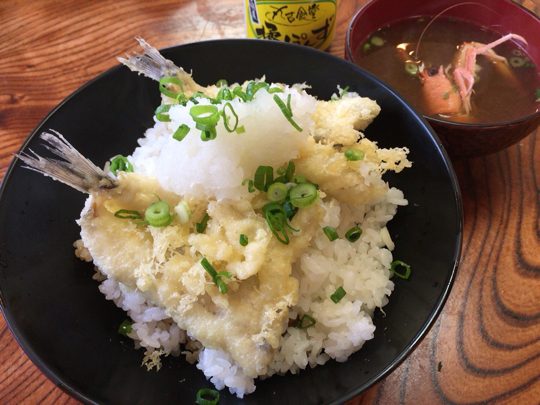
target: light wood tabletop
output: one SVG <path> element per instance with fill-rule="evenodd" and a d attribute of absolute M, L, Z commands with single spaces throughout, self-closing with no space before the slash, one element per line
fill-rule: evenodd
<path fill-rule="evenodd" d="M 414 351 L 395 371 L 353 400 L 352 404 L 469 404 L 490 403 L 539 404 L 540 400 L 540 233 L 539 225 L 540 138 L 538 130 L 517 144 L 501 152 L 484 157 L 454 162 L 462 191 L 464 207 L 464 237 L 461 263 L 455 283 L 445 307 L 428 334 Z M 158 0 L 145 2 L 134 0 L 104 0 L 90 1 L 68 0 L 2 0 L 0 4 L 0 177 L 4 175 L 16 151 L 31 131 L 59 102 L 86 82 L 116 64 L 116 56 L 136 49 L 135 36 L 142 36 L 158 48 L 206 39 L 245 37 L 243 0 Z M 41 403 L 78 403 L 73 398 L 49 381 L 27 357 L 12 336 L 4 320 L 0 316 L 0 404 Z M 332 54 L 343 57 L 346 27 L 353 14 L 366 0 L 342 0 L 339 7 L 337 31 L 330 50 Z M 525 0 L 524 5 L 538 13 L 540 0 Z"/>

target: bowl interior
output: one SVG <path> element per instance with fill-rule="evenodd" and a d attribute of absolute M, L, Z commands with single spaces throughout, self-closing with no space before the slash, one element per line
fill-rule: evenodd
<path fill-rule="evenodd" d="M 352 19 L 347 33 L 346 48 L 346 55 L 348 59 L 354 62 L 357 48 L 376 30 L 397 21 L 419 16 L 434 16 L 448 8 L 444 15 L 461 19 L 480 26 L 486 27 L 502 36 L 511 32 L 525 37 L 528 41 L 527 52 L 534 63 L 540 67 L 540 20 L 532 13 L 508 0 L 480 0 L 472 2 L 457 3 L 452 0 L 441 0 L 436 2 L 419 0 L 409 0 L 405 2 L 395 2 L 391 0 L 374 0 L 361 9 Z M 537 112 L 532 114 L 506 122 L 470 124 L 453 122 L 439 118 L 425 116 L 431 121 L 454 128 L 465 127 L 473 127 L 478 128 L 502 125 L 527 119 L 531 120 L 540 114 Z M 449 8 L 457 4 L 461 4 L 457 7 Z M 536 72 L 540 76 L 540 69 Z"/>
<path fill-rule="evenodd" d="M 194 74 L 195 80 L 205 85 L 224 78 L 235 82 L 267 75 L 267 80 L 289 83 L 306 82 L 312 85 L 312 94 L 328 99 L 338 84 L 377 100 L 383 112 L 367 130 L 367 136 L 385 146 L 407 146 L 414 167 L 396 176 L 387 176 L 391 184 L 403 190 L 410 203 L 401 209 L 389 227 L 396 244 L 395 256 L 412 265 L 414 273 L 410 281 L 398 281 L 384 316 L 377 312 L 374 321 L 377 327 L 375 337 L 345 363 L 330 362 L 325 366 L 309 369 L 297 375 L 275 376 L 257 383 L 257 390 L 242 402 L 247 404 L 280 403 L 332 403 L 351 397 L 367 387 L 398 364 L 425 333 L 442 306 L 452 282 L 460 252 L 462 220 L 461 203 L 455 176 L 445 153 L 430 126 L 391 90 L 352 64 L 308 48 L 266 41 L 226 40 L 188 44 L 163 51 L 165 56 Z M 91 402 L 104 402 L 117 404 L 191 402 L 199 388 L 210 386 L 201 372 L 181 359 L 167 358 L 160 372 L 147 372 L 141 367 L 142 351 L 134 351 L 132 342 L 116 333 L 125 314 L 102 296 L 92 278 L 92 265 L 74 258 L 72 243 L 80 237 L 76 222 L 86 196 L 23 168 L 19 162 L 14 162 L 4 180 L 0 197 L 0 290 L 4 313 L 12 331 L 31 359 L 55 382 L 79 398 Z M 80 151 L 99 166 L 116 153 L 130 154 L 145 129 L 153 125 L 153 111 L 160 101 L 156 83 L 130 72 L 124 67 L 112 69 L 75 93 L 49 115 L 33 133 L 23 148 L 41 150 L 36 134 L 50 128 L 60 131 Z M 237 399 L 223 390 L 221 404 L 236 403 Z"/>

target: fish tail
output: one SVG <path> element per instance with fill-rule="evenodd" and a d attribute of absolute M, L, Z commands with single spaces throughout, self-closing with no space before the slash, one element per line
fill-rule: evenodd
<path fill-rule="evenodd" d="M 57 131 L 51 130 L 52 133 L 48 132 L 43 132 L 39 137 L 45 142 L 42 146 L 61 159 L 42 157 L 30 149 L 30 153 L 20 153 L 15 156 L 22 160 L 26 165 L 24 167 L 52 178 L 84 193 L 90 193 L 99 189 L 108 189 L 116 187 L 116 182 L 101 169 L 95 165 L 81 154 Z"/>
<path fill-rule="evenodd" d="M 127 55 L 126 58 L 118 57 L 118 61 L 126 66 L 133 71 L 148 77 L 154 80 L 158 81 L 165 76 L 176 76 L 182 69 L 178 67 L 171 61 L 163 57 L 158 50 L 147 43 L 144 39 L 137 37 L 136 39 L 144 52 L 141 54 L 131 55 L 133 56 Z"/>

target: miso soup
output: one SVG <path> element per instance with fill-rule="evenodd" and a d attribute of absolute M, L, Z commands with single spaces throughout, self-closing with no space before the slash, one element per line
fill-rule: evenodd
<path fill-rule="evenodd" d="M 474 82 L 470 96 L 470 109 L 466 109 L 460 91 L 463 87 L 458 84 L 454 72 L 458 67 L 464 68 L 462 44 L 471 43 L 489 44 L 499 39 L 502 35 L 462 20 L 440 16 L 430 25 L 418 43 L 422 33 L 433 17 L 421 17 L 403 20 L 384 27 L 373 33 L 355 52 L 355 63 L 370 71 L 397 90 L 414 107 L 424 114 L 453 121 L 479 123 L 508 121 L 534 113 L 539 110 L 540 84 L 537 67 L 526 53 L 526 45 L 515 39 L 506 41 L 492 48 L 492 53 L 478 45 L 474 50 L 486 53 L 476 54 L 476 62 L 459 73 Z M 438 108 L 439 101 L 446 108 Z"/>

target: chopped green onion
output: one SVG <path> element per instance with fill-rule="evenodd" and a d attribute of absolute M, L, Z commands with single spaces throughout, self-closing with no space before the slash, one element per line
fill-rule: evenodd
<path fill-rule="evenodd" d="M 118 171 L 129 172 L 133 172 L 133 167 L 132 165 L 125 156 L 121 155 L 117 155 L 111 159 L 109 168 L 110 172 L 116 176 Z"/>
<path fill-rule="evenodd" d="M 418 74 L 419 70 L 418 65 L 413 62 L 406 62 L 404 66 L 405 72 L 410 75 L 412 76 L 416 76 Z"/>
<path fill-rule="evenodd" d="M 370 43 L 373 45 L 379 47 L 384 45 L 385 44 L 385 40 L 382 38 L 378 36 L 373 36 L 372 38 L 371 36 Z"/>
<path fill-rule="evenodd" d="M 362 229 L 360 227 L 356 226 L 355 226 L 351 228 L 346 232 L 345 237 L 348 241 L 352 242 L 356 242 L 360 237 L 362 233 Z"/>
<path fill-rule="evenodd" d="M 316 324 L 316 320 L 312 317 L 310 315 L 304 314 L 299 320 L 297 326 L 297 328 L 302 329 L 306 329 Z"/>
<path fill-rule="evenodd" d="M 243 91 L 241 86 L 238 86 L 233 89 L 233 94 L 238 97 L 242 99 L 243 101 L 247 101 L 248 98 L 247 97 L 246 93 Z"/>
<path fill-rule="evenodd" d="M 174 133 L 172 138 L 178 141 L 181 141 L 186 137 L 190 130 L 190 128 L 185 124 L 181 124 Z"/>
<path fill-rule="evenodd" d="M 362 49 L 363 53 L 367 53 L 371 48 L 371 44 L 369 42 L 365 42 L 362 47 Z"/>
<path fill-rule="evenodd" d="M 207 225 L 207 223 L 210 217 L 209 216 L 206 212 L 201 221 L 202 222 L 196 223 L 196 232 L 199 233 L 204 233 L 206 229 Z"/>
<path fill-rule="evenodd" d="M 245 133 L 245 128 L 243 125 L 236 128 L 236 133 L 239 134 Z"/>
<path fill-rule="evenodd" d="M 349 86 L 345 86 L 344 88 L 339 88 L 339 95 L 333 94 L 331 98 L 333 100 L 338 100 L 342 98 L 347 94 L 348 94 Z"/>
<path fill-rule="evenodd" d="M 178 95 L 178 94 L 183 92 L 183 86 L 181 81 L 179 78 L 172 76 L 167 76 L 159 79 L 159 89 L 161 93 L 168 97 L 175 99 Z M 180 88 L 180 92 L 170 90 L 168 85 L 177 86 Z"/>
<path fill-rule="evenodd" d="M 219 120 L 220 116 L 219 111 L 217 107 L 213 105 L 196 105 L 191 107 L 190 114 L 193 119 L 196 123 L 206 127 L 211 127 L 216 125 Z"/>
<path fill-rule="evenodd" d="M 293 115 L 293 114 L 290 108 L 290 102 L 291 96 L 289 93 L 287 100 L 287 105 L 283 102 L 277 94 L 274 94 L 273 98 L 276 103 L 285 117 L 294 128 L 300 132 L 302 131 L 302 128 L 292 119 Z"/>
<path fill-rule="evenodd" d="M 330 296 L 331 300 L 336 304 L 340 302 L 342 298 L 346 295 L 346 291 L 340 285 L 340 287 L 336 289 L 334 293 Z"/>
<path fill-rule="evenodd" d="M 235 111 L 230 102 L 227 102 L 224 106 L 222 112 L 223 118 L 223 122 L 226 130 L 231 133 L 237 129 L 239 120 L 238 116 Z M 234 118 L 234 124 L 232 128 L 229 125 L 229 118 L 226 111 L 227 108 L 229 108 L 230 112 Z"/>
<path fill-rule="evenodd" d="M 120 209 L 114 213 L 114 216 L 121 219 L 143 219 L 143 218 L 142 214 L 135 210 Z"/>
<path fill-rule="evenodd" d="M 242 185 L 248 184 L 248 192 L 251 193 L 255 191 L 254 183 L 253 180 L 249 179 L 245 179 L 242 183 Z"/>
<path fill-rule="evenodd" d="M 180 223 L 185 224 L 189 221 L 191 214 L 191 212 L 188 203 L 185 201 L 181 201 L 175 206 L 174 210 L 177 215 L 180 222 Z"/>
<path fill-rule="evenodd" d="M 254 184 L 255 188 L 261 191 L 267 191 L 269 186 L 273 183 L 273 168 L 270 166 L 259 166 L 256 170 L 254 177 Z"/>
<path fill-rule="evenodd" d="M 252 100 L 257 92 L 258 91 L 263 88 L 268 88 L 269 84 L 265 82 L 260 82 L 250 81 L 246 87 L 246 94 L 247 100 Z"/>
<path fill-rule="evenodd" d="M 274 182 L 274 183 L 270 185 L 268 189 L 267 194 L 269 200 L 275 202 L 280 202 L 285 200 L 287 196 L 288 191 L 288 187 L 283 183 L 278 182 Z"/>
<path fill-rule="evenodd" d="M 358 161 L 363 159 L 365 155 L 363 151 L 354 149 L 347 149 L 344 154 L 346 159 L 349 161 Z"/>
<path fill-rule="evenodd" d="M 326 226 L 322 228 L 325 235 L 326 235 L 329 240 L 329 241 L 333 241 L 339 238 L 338 234 L 335 228 L 328 226 Z"/>
<path fill-rule="evenodd" d="M 132 327 L 133 323 L 131 320 L 127 319 L 126 319 L 119 325 L 118 329 L 118 333 L 125 336 L 129 336 L 127 335 L 132 332 Z"/>
<path fill-rule="evenodd" d="M 231 278 L 231 274 L 227 272 L 217 272 L 215 269 L 204 256 L 200 263 L 202 266 L 209 274 L 221 293 L 223 294 L 227 293 L 228 289 L 227 284 L 220 278 L 223 277 Z"/>
<path fill-rule="evenodd" d="M 167 226 L 171 223 L 173 218 L 170 212 L 169 205 L 166 201 L 159 201 L 152 204 L 146 209 L 145 214 L 145 219 L 148 224 L 154 227 L 163 227 Z"/>
<path fill-rule="evenodd" d="M 267 223 L 271 231 L 274 235 L 281 243 L 285 244 L 289 244 L 289 238 L 286 227 L 290 227 L 288 223 L 287 215 L 282 205 L 272 202 L 265 205 L 262 210 L 264 214 Z"/>
<path fill-rule="evenodd" d="M 215 139 L 217 136 L 216 128 L 214 127 L 212 128 L 206 129 L 202 129 L 201 132 L 201 140 L 207 142 L 205 141 L 209 141 Z M 202 128 L 197 128 L 200 129 Z"/>
<path fill-rule="evenodd" d="M 213 389 L 204 388 L 197 391 L 195 403 L 198 405 L 216 405 L 219 403 L 220 395 L 218 391 Z"/>
<path fill-rule="evenodd" d="M 517 56 L 511 56 L 508 61 L 511 66 L 515 68 L 519 68 L 524 66 L 527 62 L 527 58 L 525 58 Z"/>
<path fill-rule="evenodd" d="M 285 176 L 288 182 L 290 182 L 293 180 L 295 169 L 295 165 L 293 161 L 289 161 L 285 172 Z"/>
<path fill-rule="evenodd" d="M 292 188 L 289 193 L 290 201 L 292 205 L 299 208 L 303 208 L 308 206 L 312 204 L 316 200 L 318 196 L 318 191 L 314 184 L 308 183 L 303 183 L 297 185 Z"/>
<path fill-rule="evenodd" d="M 168 112 L 170 110 L 171 104 L 163 104 L 159 106 L 158 106 L 155 111 L 155 116 L 158 121 L 163 122 L 171 122 Z"/>
<path fill-rule="evenodd" d="M 278 87 L 272 87 L 267 90 L 269 94 L 279 93 L 283 93 L 283 89 L 282 89 Z"/>
<path fill-rule="evenodd" d="M 225 87 L 222 87 L 218 92 L 216 99 L 217 101 L 228 100 L 232 100 L 234 97 L 229 88 Z"/>
<path fill-rule="evenodd" d="M 400 260 L 396 260 L 391 263 L 390 269 L 391 273 L 392 273 L 400 278 L 405 279 L 409 279 L 412 271 L 411 266 Z M 399 272 L 398 269 L 399 269 L 402 268 L 404 272 Z"/>
<path fill-rule="evenodd" d="M 216 82 L 216 86 L 221 88 L 222 87 L 226 87 L 228 84 L 227 80 L 223 79 L 221 79 Z"/>
<path fill-rule="evenodd" d="M 241 246 L 246 246 L 249 242 L 248 238 L 245 234 L 241 234 L 239 238 L 239 242 Z"/>

